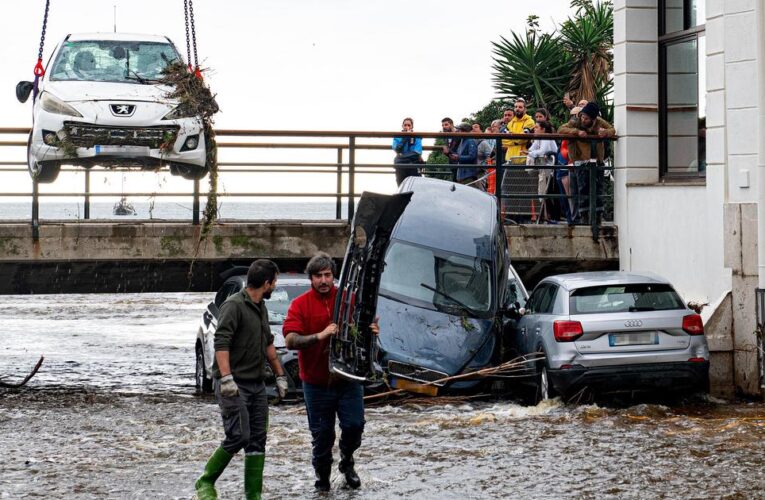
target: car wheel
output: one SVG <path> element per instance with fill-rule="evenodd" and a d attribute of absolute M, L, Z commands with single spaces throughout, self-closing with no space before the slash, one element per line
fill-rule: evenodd
<path fill-rule="evenodd" d="M 27 164 L 30 176 L 33 180 L 39 183 L 51 183 L 56 180 L 60 170 L 61 165 L 57 162 L 41 162 L 37 161 L 32 151 L 32 136 L 30 132 L 27 149 L 28 157 Z"/>
<path fill-rule="evenodd" d="M 201 347 L 196 347 L 196 359 L 195 380 L 196 390 L 198 394 L 210 393 L 213 392 L 213 386 L 212 379 L 207 377 L 206 367 L 205 366 L 203 353 Z"/>
<path fill-rule="evenodd" d="M 178 176 L 188 180 L 198 180 L 204 178 L 208 173 L 210 169 L 206 166 L 201 166 L 178 163 L 170 163 L 170 171 L 171 175 Z"/>
<path fill-rule="evenodd" d="M 536 391 L 535 404 L 547 399 L 551 399 L 556 398 L 557 394 L 550 381 L 549 375 L 547 358 L 546 357 L 538 363 Z"/>

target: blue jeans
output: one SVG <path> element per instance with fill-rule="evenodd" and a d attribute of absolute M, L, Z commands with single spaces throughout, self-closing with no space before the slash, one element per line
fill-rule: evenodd
<path fill-rule="evenodd" d="M 341 456 L 341 463 L 353 464 L 352 454 L 359 448 L 364 427 L 363 389 L 360 384 L 348 381 L 342 381 L 328 386 L 303 383 L 303 393 L 306 405 L 309 426 L 312 436 L 313 451 L 312 456 L 312 463 L 316 471 L 328 471 L 333 461 L 332 454 L 335 438 L 335 415 L 338 417 L 341 433 L 339 444 Z"/>

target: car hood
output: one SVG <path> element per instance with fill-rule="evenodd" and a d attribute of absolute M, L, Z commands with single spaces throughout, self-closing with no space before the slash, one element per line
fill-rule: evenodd
<path fill-rule="evenodd" d="M 171 89 L 167 86 L 152 84 L 140 84 L 104 82 L 58 81 L 46 83 L 44 89 L 63 101 L 70 102 L 96 101 L 100 100 L 115 101 L 126 101 L 157 102 L 168 103 L 173 102 L 165 96 Z"/>
<path fill-rule="evenodd" d="M 397 361 L 453 375 L 466 366 L 481 367 L 490 363 L 495 341 L 492 330 L 493 321 L 489 319 L 473 319 L 422 308 L 395 301 L 379 295 L 377 308 L 380 329 L 379 340 L 383 363 L 386 368 L 388 361 Z"/>
<path fill-rule="evenodd" d="M 282 348 L 286 348 L 286 343 L 283 334 L 283 325 L 281 324 L 276 325 L 271 323 L 270 328 L 271 332 L 274 337 L 274 347 L 278 349 Z"/>

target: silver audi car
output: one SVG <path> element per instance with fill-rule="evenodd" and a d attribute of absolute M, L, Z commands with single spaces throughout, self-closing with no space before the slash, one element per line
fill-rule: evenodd
<path fill-rule="evenodd" d="M 608 393 L 628 393 L 638 391 L 659 391 L 681 395 L 708 391 L 709 353 L 701 317 L 688 308 L 669 282 L 655 275 L 620 272 L 591 272 L 558 275 L 546 278 L 535 287 L 527 301 L 524 315 L 518 320 L 513 344 L 520 354 L 544 352 L 544 360 L 537 363 L 533 379 L 534 403 L 557 396 L 573 401 L 577 396 Z"/>

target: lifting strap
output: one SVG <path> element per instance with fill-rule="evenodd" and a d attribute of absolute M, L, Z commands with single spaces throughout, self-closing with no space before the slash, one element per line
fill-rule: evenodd
<path fill-rule="evenodd" d="M 38 87 L 39 79 L 45 75 L 45 69 L 43 63 L 43 56 L 44 44 L 46 33 L 48 16 L 49 12 L 50 0 L 46 0 L 44 16 L 38 55 L 38 59 L 33 71 L 35 76 L 33 90 L 33 103 L 38 94 Z"/>

